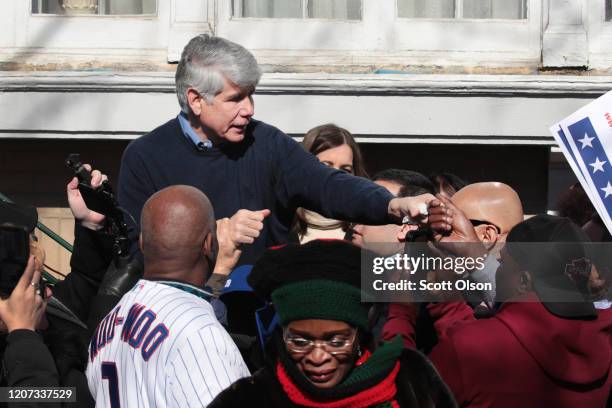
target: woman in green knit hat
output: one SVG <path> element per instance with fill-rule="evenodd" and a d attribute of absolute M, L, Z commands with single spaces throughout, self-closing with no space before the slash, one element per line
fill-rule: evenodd
<path fill-rule="evenodd" d="M 209 407 L 294 407 L 298 406 L 322 408 L 399 407 L 452 407 L 456 405 L 450 392 L 426 357 L 414 350 L 404 349 L 400 338 L 382 344 L 375 349 L 368 323 L 369 304 L 361 302 L 362 292 L 360 288 L 360 249 L 346 242 L 337 240 L 316 240 L 303 245 L 289 245 L 267 251 L 255 265 L 248 280 L 256 293 L 273 303 L 280 320 L 280 326 L 267 345 L 267 364 L 252 376 L 239 380 L 220 394 Z"/>

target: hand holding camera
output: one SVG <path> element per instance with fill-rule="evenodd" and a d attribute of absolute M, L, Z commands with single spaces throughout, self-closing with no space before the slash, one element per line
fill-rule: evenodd
<path fill-rule="evenodd" d="M 129 236 L 131 229 L 127 224 L 124 218 L 124 212 L 131 220 L 134 226 L 138 224 L 132 216 L 119 206 L 114 192 L 106 176 L 95 170 L 91 172 L 91 166 L 80 162 L 80 154 L 70 154 L 65 161 L 66 166 L 73 171 L 77 181 L 72 180 L 68 187 L 69 202 L 75 217 L 85 226 L 92 229 L 100 229 L 103 225 L 108 233 L 115 237 L 114 249 L 116 257 L 128 257 L 131 240 Z"/>
<path fill-rule="evenodd" d="M 79 189 L 79 181 L 77 177 L 75 177 L 67 184 L 67 195 L 70 208 L 76 220 L 81 223 L 84 227 L 94 230 L 98 230 L 103 227 L 105 220 L 105 216 L 88 208 L 83 198 Z M 92 170 L 90 164 L 84 164 L 83 167 L 90 172 L 91 176 L 90 186 L 94 189 L 99 188 L 103 182 L 107 181 L 108 177 L 97 170 Z"/>
<path fill-rule="evenodd" d="M 49 289 L 40 287 L 41 275 L 40 269 L 37 269 L 34 257 L 30 256 L 24 272 L 11 294 L 7 299 L 0 300 L 0 318 L 9 332 L 20 329 L 25 329 L 34 331 L 38 327 L 43 315 L 45 311 L 46 301 L 44 300 L 42 291 Z"/>

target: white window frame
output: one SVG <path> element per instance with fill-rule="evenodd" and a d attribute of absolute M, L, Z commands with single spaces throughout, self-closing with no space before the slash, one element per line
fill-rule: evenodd
<path fill-rule="evenodd" d="M 267 18 L 233 17 L 232 12 L 232 0 L 217 0 L 218 16 L 215 30 L 216 34 L 239 43 L 249 49 L 256 50 L 358 50 L 369 47 L 371 42 L 367 36 L 369 21 L 364 14 L 364 4 L 370 0 L 362 0 L 361 20 L 351 20 L 308 18 Z M 325 30 L 326 35 L 321 37 L 321 29 Z"/>
<path fill-rule="evenodd" d="M 309 19 L 308 14 L 308 8 L 309 0 L 301 0 L 301 4 L 302 14 L 301 19 Z M 242 7 L 240 0 L 227 0 L 232 4 L 236 1 L 237 1 L 237 9 L 241 11 Z M 343 20 L 345 19 L 324 18 L 319 18 L 322 20 Z M 233 17 L 232 15 L 232 18 L 253 18 L 251 17 Z M 357 20 L 350 20 L 346 19 L 348 21 L 359 21 Z M 230 14 L 231 12 L 231 4 L 230 6 Z M 291 18 L 294 19 L 299 19 L 297 18 Z"/>
<path fill-rule="evenodd" d="M 443 19 L 448 20 L 453 19 L 457 20 L 458 19 L 467 19 L 463 17 L 463 8 L 464 0 L 452 0 L 456 6 L 454 12 L 454 17 L 440 18 L 436 18 L 433 20 L 438 20 Z M 396 0 L 396 11 L 398 18 L 405 19 L 413 19 L 408 17 L 399 17 L 399 0 Z M 529 0 L 526 1 L 527 7 L 529 7 Z M 420 18 L 414 17 L 414 19 L 425 19 L 422 17 Z M 491 20 L 493 19 L 476 19 L 479 20 Z M 494 20 L 505 20 L 503 19 L 495 18 Z M 511 20 L 516 20 L 514 19 L 508 19 Z"/>
<path fill-rule="evenodd" d="M 542 8 L 542 0 L 527 0 L 527 19 L 479 19 L 457 18 L 409 18 L 399 17 L 397 1 L 394 2 L 394 17 L 391 29 L 395 50 L 412 52 L 416 56 L 425 53 L 443 52 L 442 57 L 448 60 L 454 60 L 458 63 L 466 59 L 471 62 L 483 60 L 498 61 L 502 63 L 519 63 L 539 61 L 541 49 L 540 45 Z"/>
<path fill-rule="evenodd" d="M 96 12 L 91 14 L 84 13 L 84 15 L 99 16 L 104 16 L 127 17 L 157 17 L 157 10 L 159 6 L 159 0 L 155 0 L 156 6 L 156 12 L 154 13 L 128 14 L 124 15 L 120 14 L 105 14 L 106 8 L 105 0 L 99 0 Z M 47 13 L 35 13 L 32 7 L 31 10 L 31 14 L 36 16 L 43 15 L 51 16 L 53 15 L 57 15 L 59 14 Z M 48 0 L 35 0 L 40 7 L 44 1 L 50 1 Z M 50 0 L 53 1 L 58 1 L 56 0 Z M 65 15 L 64 13 L 60 15 Z"/>
<path fill-rule="evenodd" d="M 589 67 L 596 69 L 609 69 L 612 65 L 612 47 L 609 46 L 612 44 L 612 21 L 605 21 L 605 2 L 602 0 L 587 0 L 587 18 L 585 22 L 587 31 L 589 60 Z"/>
<path fill-rule="evenodd" d="M 68 15 L 36 14 L 31 12 L 31 0 L 19 1 L 20 8 L 15 15 L 23 21 L 18 22 L 18 27 L 22 27 L 21 37 L 15 45 L 19 47 L 34 48 L 44 48 L 82 49 L 87 48 L 92 49 L 151 48 L 162 48 L 167 37 L 170 3 L 166 1 L 158 1 L 156 15 L 133 15 L 125 16 L 90 14 L 92 15 Z"/>
<path fill-rule="evenodd" d="M 32 13 L 32 0 L 12 0 L 3 4 L 3 13 L 0 13 L 0 49 L 6 58 L 19 58 L 22 63 L 27 55 L 28 61 L 36 61 L 36 57 L 42 62 L 62 60 L 69 62 L 77 60 L 94 60 L 101 57 L 107 62 L 126 63 L 148 61 L 160 62 L 165 56 L 170 63 L 178 60 L 181 50 L 190 38 L 205 31 L 210 33 L 214 14 L 214 0 L 157 0 L 156 15 L 57 15 Z"/>
<path fill-rule="evenodd" d="M 482 63 L 493 65 L 531 65 L 539 63 L 541 56 L 541 32 L 542 0 L 527 0 L 527 19 L 519 20 L 489 19 L 442 19 L 398 18 L 397 1 L 385 0 L 362 0 L 361 20 L 299 19 L 269 18 L 233 18 L 230 0 L 218 2 L 218 10 L 215 32 L 252 50 L 263 63 L 296 65 L 296 59 L 303 57 L 302 63 L 329 65 L 397 63 L 405 61 L 407 65 L 430 64 L 445 64 L 472 65 Z M 441 35 L 453 41 L 439 41 Z M 480 34 L 478 40 L 474 41 L 473 33 Z M 434 34 L 439 40 L 433 40 Z"/>

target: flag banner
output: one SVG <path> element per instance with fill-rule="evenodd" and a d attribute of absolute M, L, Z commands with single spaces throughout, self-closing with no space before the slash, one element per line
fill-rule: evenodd
<path fill-rule="evenodd" d="M 612 166 L 610 162 L 612 155 L 612 90 L 551 127 L 550 130 L 571 167 L 607 228 L 612 234 Z"/>

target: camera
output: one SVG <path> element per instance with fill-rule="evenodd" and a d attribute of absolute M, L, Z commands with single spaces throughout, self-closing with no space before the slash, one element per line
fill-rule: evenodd
<path fill-rule="evenodd" d="M 65 161 L 66 166 L 72 170 L 74 174 L 78 179 L 78 188 L 85 203 L 89 209 L 106 216 L 108 232 L 115 237 L 114 249 L 117 256 L 124 257 L 129 255 L 130 240 L 129 235 L 131 229 L 125 221 L 124 214 L 124 210 L 119 206 L 114 193 L 108 181 L 104 181 L 100 187 L 96 189 L 92 188 L 90 171 L 86 169 L 81 162 L 79 154 L 74 153 L 69 155 Z"/>
<path fill-rule="evenodd" d="M 0 225 L 0 293 L 10 295 L 20 278 L 27 265 L 30 252 L 30 242 L 29 234 L 26 228 L 9 224 Z"/>
<path fill-rule="evenodd" d="M 29 257 L 32 251 L 31 246 L 31 233 L 37 225 L 38 217 L 36 209 L 31 206 L 23 206 L 13 203 L 0 200 L 0 295 L 9 296 L 21 277 L 27 265 Z"/>
<path fill-rule="evenodd" d="M 30 254 L 32 253 L 31 246 L 32 245 L 30 235 L 26 227 L 19 226 L 7 223 L 0 225 L 0 294 L 10 296 L 22 275 L 27 265 Z M 42 295 L 44 295 L 45 283 L 42 277 L 39 286 Z"/>

